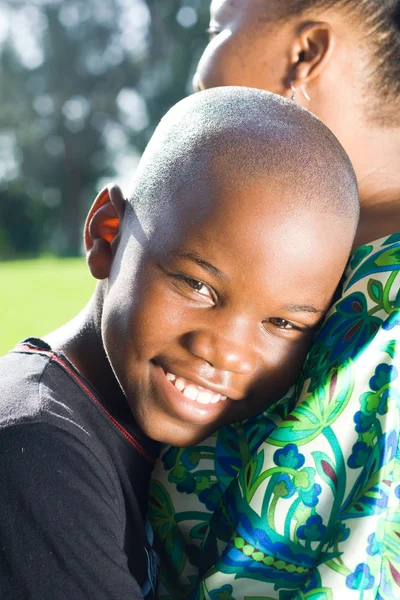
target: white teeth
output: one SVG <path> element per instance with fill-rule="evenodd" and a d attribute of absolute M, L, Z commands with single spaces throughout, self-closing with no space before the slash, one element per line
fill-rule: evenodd
<path fill-rule="evenodd" d="M 209 392 L 203 391 L 201 391 L 198 395 L 196 400 L 200 403 L 205 404 L 216 403 L 218 400 L 218 396 L 216 401 L 215 399 L 215 395 Z"/>
<path fill-rule="evenodd" d="M 201 404 L 213 404 L 227 400 L 227 396 L 221 396 L 220 394 L 214 393 L 201 386 L 191 383 L 186 380 L 166 371 L 166 378 L 186 397 Z"/>
<path fill-rule="evenodd" d="M 192 400 L 197 400 L 199 393 L 198 389 L 194 386 L 190 385 L 186 387 L 185 388 L 182 393 L 183 393 L 184 396 L 189 398 Z"/>
<path fill-rule="evenodd" d="M 178 390 L 182 392 L 185 388 L 185 384 L 186 385 L 183 379 L 179 378 L 175 380 L 175 386 Z"/>

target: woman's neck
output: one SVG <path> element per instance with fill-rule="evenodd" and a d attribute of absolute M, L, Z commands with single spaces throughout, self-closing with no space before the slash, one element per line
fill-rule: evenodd
<path fill-rule="evenodd" d="M 361 139 L 357 135 L 357 146 L 349 149 L 358 178 L 361 211 L 360 222 L 355 243 L 355 247 L 368 243 L 383 237 L 400 231 L 400 129 L 371 127 Z"/>

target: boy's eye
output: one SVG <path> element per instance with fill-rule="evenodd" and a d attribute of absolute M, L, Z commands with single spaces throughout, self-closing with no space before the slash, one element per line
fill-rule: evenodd
<path fill-rule="evenodd" d="M 178 277 L 188 286 L 202 296 L 209 298 L 213 297 L 210 289 L 207 285 L 202 282 L 201 281 L 190 278 L 183 276 Z"/>
<path fill-rule="evenodd" d="M 278 318 L 270 318 L 268 322 L 280 329 L 287 330 L 299 329 L 297 327 L 288 321 L 284 319 Z"/>

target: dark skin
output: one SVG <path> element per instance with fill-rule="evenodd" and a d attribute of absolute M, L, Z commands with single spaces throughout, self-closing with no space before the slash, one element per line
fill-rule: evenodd
<path fill-rule="evenodd" d="M 174 224 L 171 235 L 146 239 L 135 235 L 133 210 L 116 185 L 102 191 L 92 207 L 84 230 L 88 264 L 93 277 L 103 280 L 85 311 L 71 323 L 46 338 L 55 350 L 63 351 L 75 366 L 103 396 L 117 403 L 127 401 L 138 424 L 149 437 L 178 446 L 197 443 L 222 425 L 255 415 L 284 394 L 295 381 L 319 323 L 328 308 L 346 262 L 352 241 L 354 222 L 346 218 L 324 214 L 315 207 L 304 210 L 298 201 L 293 202 L 291 189 L 279 190 L 266 184 L 266 176 L 255 177 L 250 187 L 231 175 L 227 181 L 208 182 L 204 173 L 196 185 L 199 195 L 189 194 L 183 185 L 180 192 L 185 198 L 185 211 L 172 202 L 162 219 Z M 179 389 L 178 378 L 184 385 L 184 390 Z M 281 210 L 292 202 L 291 210 Z"/>
<path fill-rule="evenodd" d="M 210 41 L 200 61 L 194 80 L 195 90 L 228 85 L 241 85 L 267 90 L 291 99 L 293 86 L 296 91 L 296 102 L 314 113 L 332 130 L 344 147 L 354 166 L 359 184 L 361 216 L 354 247 L 400 231 L 400 142 L 399 129 L 400 99 L 389 102 L 380 102 L 380 90 L 374 74 L 376 69 L 373 59 L 372 43 L 374 39 L 365 28 L 365 24 L 351 17 L 339 8 L 324 9 L 314 8 L 306 14 L 293 16 L 277 22 L 274 13 L 275 0 L 214 0 L 211 4 Z M 386 120 L 386 124 L 371 117 L 371 107 Z M 310 100 L 302 93 L 303 87 Z M 388 126 L 387 122 L 398 123 Z"/>

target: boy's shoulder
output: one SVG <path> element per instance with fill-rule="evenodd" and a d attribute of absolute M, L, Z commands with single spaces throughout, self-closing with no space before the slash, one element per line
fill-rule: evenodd
<path fill-rule="evenodd" d="M 6 355 L 0 358 L 0 429 L 14 425 L 27 423 L 40 422 L 45 408 L 48 404 L 48 399 L 41 392 L 41 387 L 45 382 L 47 369 L 51 361 L 50 348 L 41 340 L 34 338 L 30 338 L 22 342 Z"/>
<path fill-rule="evenodd" d="M 0 359 L 0 432 L 12 427 L 42 424 L 61 430 L 79 439 L 92 448 L 96 453 L 101 452 L 111 453 L 115 459 L 117 453 L 125 460 L 129 448 L 152 465 L 155 460 L 155 443 L 143 438 L 135 423 L 129 410 L 122 414 L 116 412 L 79 373 L 64 355 L 56 352 L 43 340 L 35 338 L 28 338 L 16 346 L 16 348 Z"/>
<path fill-rule="evenodd" d="M 28 338 L 19 344 L 11 352 L 0 358 L 0 430 L 11 426 L 46 422 L 55 425 L 61 424 L 64 419 L 70 417 L 72 412 L 79 414 L 73 407 L 79 406 L 84 407 L 81 398 L 85 395 L 85 391 L 72 367 L 63 356 L 57 354 L 42 340 L 35 338 Z"/>

